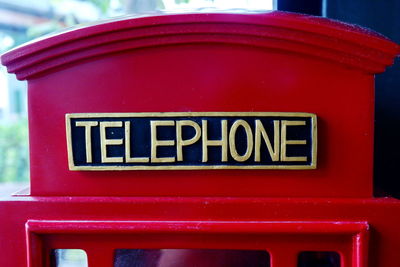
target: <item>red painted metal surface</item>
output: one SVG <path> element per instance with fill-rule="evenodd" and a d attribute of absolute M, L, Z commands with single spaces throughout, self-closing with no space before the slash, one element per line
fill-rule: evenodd
<path fill-rule="evenodd" d="M 148 196 L 317 196 L 368 197 L 372 195 L 373 89 L 373 73 L 382 71 L 391 61 L 400 48 L 384 38 L 353 26 L 316 18 L 279 12 L 262 14 L 196 14 L 150 17 L 122 20 L 71 31 L 21 47 L 2 56 L 2 62 L 21 79 L 28 79 L 29 96 L 31 170 L 31 192 L 35 195 Z M 113 172 L 72 172 L 68 170 L 64 118 L 66 113 L 109 112 L 178 112 L 183 111 L 263 111 L 308 112 L 317 114 L 319 127 L 318 168 L 313 171 L 214 171 L 122 172 L 117 175 Z"/>
<path fill-rule="evenodd" d="M 98 237 L 102 238 L 112 236 L 106 240 L 109 248 L 109 261 L 103 266 L 112 266 L 113 258 L 113 248 L 120 246 L 126 248 L 139 246 L 143 248 L 158 248 L 162 244 L 163 248 L 204 248 L 221 249 L 221 245 L 234 249 L 268 250 L 272 255 L 272 264 L 278 266 L 282 265 L 281 261 L 288 261 L 287 257 L 289 253 L 313 250 L 324 251 L 336 251 L 340 253 L 345 263 L 363 267 L 367 259 L 368 223 L 362 222 L 288 221 L 184 221 L 51 221 L 40 220 L 42 221 L 28 221 L 26 225 L 28 245 L 31 249 L 29 255 L 37 255 L 41 253 L 38 248 L 47 250 L 50 255 L 50 248 L 57 247 L 61 248 L 76 245 L 76 241 L 81 234 L 86 239 L 80 243 L 80 247 L 86 251 L 91 249 L 91 242 L 97 243 Z M 297 251 L 291 251 L 285 243 L 290 243 L 293 248 L 297 247 Z M 61 240 L 59 235 L 69 234 L 69 238 Z M 30 256 L 32 266 L 38 263 Z M 289 261 L 297 261 L 296 253 Z M 285 258 L 277 256 L 279 252 L 285 254 Z M 96 255 L 89 255 L 89 261 L 93 257 Z"/>
<path fill-rule="evenodd" d="M 8 223 L 2 225 L 2 238 L 9 237 L 0 246 L 3 255 L 14 255 L 14 257 L 0 257 L 1 266 L 25 266 L 26 259 L 22 256 L 29 252 L 29 259 L 38 263 L 29 266 L 42 266 L 41 261 L 48 260 L 49 250 L 53 248 L 84 248 L 93 266 L 111 266 L 115 248 L 209 248 L 232 249 L 268 249 L 274 267 L 287 266 L 294 266 L 299 252 L 311 250 L 323 251 L 332 250 L 340 252 L 343 258 L 344 266 L 396 266 L 400 236 L 398 229 L 400 219 L 398 215 L 399 205 L 398 200 L 388 199 L 336 199 L 264 198 L 175 198 L 90 197 L 13 197 L 0 205 L 0 213 L 9 214 Z M 27 240 L 26 234 L 34 236 Z M 364 261 L 368 258 L 368 264 Z"/>
<path fill-rule="evenodd" d="M 311 250 L 340 252 L 343 267 L 397 266 L 397 252 L 400 247 L 399 215 L 400 204 L 398 200 L 372 197 L 374 85 L 373 74 L 383 71 L 400 51 L 400 47 L 379 35 L 357 27 L 314 17 L 278 12 L 261 14 L 187 14 L 125 19 L 73 30 L 20 47 L 2 56 L 1 62 L 20 79 L 28 79 L 31 168 L 31 195 L 6 198 L 0 202 L 0 212 L 6 219 L 0 223 L 0 266 L 49 266 L 51 248 L 84 248 L 88 254 L 90 266 L 112 266 L 114 248 L 200 248 L 269 250 L 273 267 L 295 266 L 299 252 Z M 66 113 L 136 112 L 216 112 L 314 112 L 318 118 L 318 147 L 317 170 L 259 170 L 92 171 L 70 171 L 68 167 L 65 122 Z"/>

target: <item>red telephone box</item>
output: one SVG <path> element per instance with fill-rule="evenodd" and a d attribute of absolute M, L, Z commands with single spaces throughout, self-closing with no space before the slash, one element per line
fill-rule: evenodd
<path fill-rule="evenodd" d="M 384 71 L 400 50 L 398 45 L 375 33 L 359 27 L 316 17 L 280 12 L 256 14 L 192 14 L 126 18 L 71 30 L 27 44 L 2 55 L 1 62 L 20 79 L 28 81 L 28 100 L 30 139 L 31 189 L 0 200 L 0 266 L 63 266 L 77 257 L 74 248 L 86 255 L 89 266 L 263 266 L 282 267 L 323 266 L 336 267 L 397 266 L 400 243 L 400 202 L 394 198 L 374 198 L 372 184 L 373 154 L 374 74 Z"/>

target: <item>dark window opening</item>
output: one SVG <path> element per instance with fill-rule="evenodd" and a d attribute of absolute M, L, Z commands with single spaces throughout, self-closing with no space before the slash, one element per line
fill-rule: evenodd
<path fill-rule="evenodd" d="M 189 266 L 208 267 L 245 267 L 249 266 L 256 267 L 270 267 L 270 257 L 267 251 L 241 250 L 228 250 L 206 249 L 117 249 L 115 252 L 114 267 L 185 267 Z"/>
<path fill-rule="evenodd" d="M 307 252 L 302 252 L 299 254 L 298 261 L 298 267 L 340 267 L 340 255 L 336 252 L 329 252 L 309 251 L 305 251 Z"/>

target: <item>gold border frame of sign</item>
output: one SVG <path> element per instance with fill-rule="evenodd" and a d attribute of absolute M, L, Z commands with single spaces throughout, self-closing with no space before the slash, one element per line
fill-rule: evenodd
<path fill-rule="evenodd" d="M 111 171 L 134 170 L 198 170 L 237 169 L 265 169 L 280 170 L 284 169 L 289 170 L 303 170 L 316 169 L 317 165 L 317 114 L 300 112 L 150 112 L 137 113 L 79 113 L 65 114 L 66 122 L 68 160 L 69 170 L 73 171 L 77 171 L 81 170 L 86 171 Z M 247 117 L 251 116 L 268 117 L 276 116 L 295 117 L 310 117 L 312 124 L 312 154 L 311 152 L 312 159 L 310 165 L 258 165 L 239 166 L 225 165 L 220 165 L 200 166 L 196 165 L 188 166 L 176 166 L 172 165 L 156 166 L 75 166 L 73 161 L 71 137 L 70 118 L 105 118 L 110 117 L 114 118 L 123 117 L 198 117 L 198 116 L 221 117 L 227 117 L 240 116 Z"/>

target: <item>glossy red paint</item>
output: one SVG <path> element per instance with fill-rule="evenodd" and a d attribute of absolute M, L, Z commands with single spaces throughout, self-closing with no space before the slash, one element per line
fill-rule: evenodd
<path fill-rule="evenodd" d="M 264 249 L 269 251 L 273 267 L 290 266 L 295 267 L 298 254 L 302 251 L 336 251 L 341 254 L 344 267 L 379 266 L 396 266 L 400 236 L 398 229 L 400 221 L 398 214 L 399 206 L 398 200 L 388 199 L 359 199 L 273 198 L 200 198 L 152 197 L 144 198 L 122 197 L 27 197 L 16 196 L 3 201 L 0 210 L 1 214 L 10 214 L 6 223 L 2 223 L 0 247 L 3 255 L 14 255 L 10 257 L 0 257 L 1 266 L 26 266 L 26 258 L 22 255 L 28 255 L 32 266 L 48 266 L 43 263 L 49 260 L 49 250 L 56 248 L 73 248 L 84 249 L 88 254 L 90 266 L 112 266 L 114 249 L 121 248 L 209 248 L 232 249 Z"/>
<path fill-rule="evenodd" d="M 121 20 L 69 31 L 16 49 L 2 56 L 2 62 L 21 79 L 28 79 L 29 95 L 31 170 L 31 191 L 33 195 L 150 196 L 263 196 L 369 197 L 372 193 L 373 89 L 373 73 L 381 71 L 392 61 L 399 47 L 384 38 L 353 26 L 311 17 L 279 12 L 262 14 L 196 14 L 161 16 Z M 174 111 L 274 111 L 315 113 L 318 117 L 318 169 L 313 171 L 239 171 L 235 170 L 205 171 L 170 171 L 122 172 L 117 175 L 113 172 L 72 172 L 68 170 L 64 118 L 66 113 L 109 112 L 168 112 Z"/>
<path fill-rule="evenodd" d="M 187 248 L 264 249 L 269 251 L 273 267 L 296 266 L 297 255 L 304 250 L 338 251 L 342 258 L 342 266 L 396 266 L 400 245 L 399 222 L 400 202 L 393 199 L 379 199 L 372 196 L 374 85 L 374 74 L 383 71 L 400 51 L 400 47 L 379 35 L 354 26 L 319 18 L 280 12 L 261 14 L 192 14 L 129 18 L 72 30 L 17 48 L 1 57 L 2 63 L 20 79 L 28 79 L 31 168 L 31 195 L 10 197 L 0 202 L 0 214 L 10 214 L 0 225 L 0 266 L 49 266 L 49 250 L 56 248 L 83 248 L 88 252 L 90 266 L 111 266 L 114 248 Z M 318 116 L 318 149 L 317 170 L 287 170 L 105 171 L 72 171 L 68 170 L 65 118 L 68 113 L 139 112 L 189 112 L 215 111 L 308 112 Z"/>

